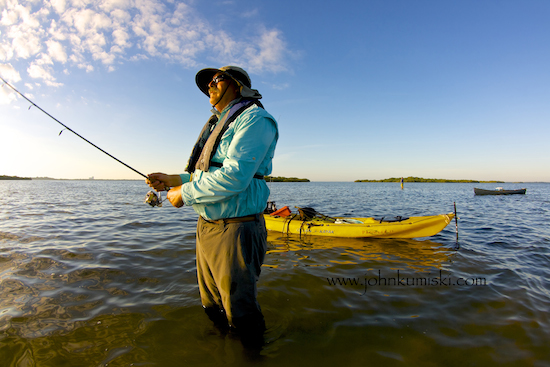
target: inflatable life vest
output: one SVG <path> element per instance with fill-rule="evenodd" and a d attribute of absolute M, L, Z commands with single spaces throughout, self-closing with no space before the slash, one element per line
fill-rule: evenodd
<path fill-rule="evenodd" d="M 192 173 L 197 169 L 208 172 L 210 166 L 219 167 L 223 167 L 222 163 L 211 161 L 220 143 L 222 136 L 226 132 L 230 125 L 240 114 L 253 105 L 263 108 L 263 105 L 258 100 L 244 99 L 233 105 L 223 119 L 216 125 L 218 119 L 216 115 L 212 115 L 203 128 L 195 145 L 190 156 L 186 169 L 187 172 Z M 255 174 L 253 178 L 263 179 L 263 175 Z"/>

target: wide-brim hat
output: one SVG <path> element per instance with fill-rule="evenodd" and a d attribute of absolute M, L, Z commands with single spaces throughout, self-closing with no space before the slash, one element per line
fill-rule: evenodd
<path fill-rule="evenodd" d="M 241 97 L 260 99 L 262 98 L 261 94 L 256 90 L 251 88 L 251 80 L 247 72 L 242 68 L 235 66 L 225 66 L 218 69 L 212 68 L 206 68 L 199 71 L 196 75 L 196 83 L 200 90 L 207 96 L 209 96 L 208 90 L 208 86 L 216 73 L 220 72 L 229 76 L 236 82 L 240 88 Z"/>

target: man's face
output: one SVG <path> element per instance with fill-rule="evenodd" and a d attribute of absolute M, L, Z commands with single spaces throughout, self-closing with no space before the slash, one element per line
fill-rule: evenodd
<path fill-rule="evenodd" d="M 230 90 L 226 89 L 231 87 L 232 81 L 229 77 L 223 74 L 218 72 L 214 76 L 212 80 L 207 87 L 209 87 L 210 103 L 213 105 L 221 103 L 220 99 L 226 99 L 226 95 L 232 94 Z"/>

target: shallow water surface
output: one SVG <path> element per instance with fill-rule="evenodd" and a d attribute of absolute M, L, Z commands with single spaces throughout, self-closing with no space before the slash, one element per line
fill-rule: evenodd
<path fill-rule="evenodd" d="M 259 283 L 259 299 L 267 322 L 266 345 L 258 356 L 244 350 L 234 335 L 223 335 L 213 327 L 201 309 L 196 281 L 194 242 L 196 215 L 191 208 L 151 208 L 142 202 L 148 188 L 140 181 L 0 181 L 0 366 L 179 366 L 258 365 L 439 366 L 490 365 L 521 366 L 550 366 L 550 284 L 549 256 L 550 184 L 506 184 L 506 188 L 527 187 L 527 195 L 499 196 L 473 196 L 473 184 L 405 183 L 405 190 L 392 183 L 271 183 L 272 199 L 280 206 L 310 206 L 329 216 L 406 216 L 450 213 L 456 201 L 459 218 L 459 240 L 457 244 L 454 221 L 437 236 L 412 240 L 315 238 L 269 233 L 269 249 Z"/>

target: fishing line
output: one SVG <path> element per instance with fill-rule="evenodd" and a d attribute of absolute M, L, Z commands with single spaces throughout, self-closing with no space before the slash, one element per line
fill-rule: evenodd
<path fill-rule="evenodd" d="M 57 122 L 65 128 L 58 134 L 60 135 L 64 130 L 68 130 L 102 152 L 109 156 L 133 171 L 147 179 L 149 177 L 138 171 L 107 152 L 86 139 L 64 124 L 51 115 L 36 104 L 20 92 L 10 84 L 4 79 L 1 76 L 0 78 L 4 83 L 4 84 L 8 86 L 18 94 L 30 103 L 32 106 L 29 106 L 29 110 L 33 106 L 37 108 L 45 114 Z"/>

